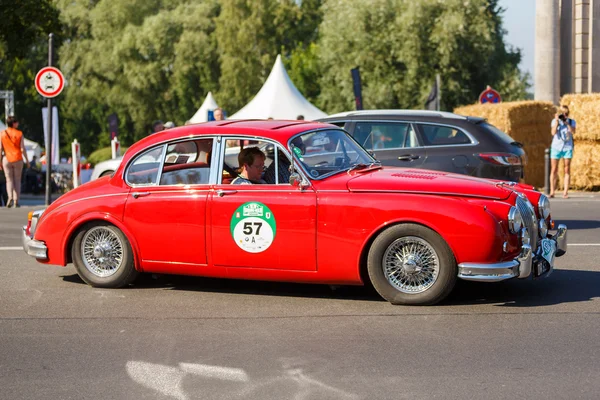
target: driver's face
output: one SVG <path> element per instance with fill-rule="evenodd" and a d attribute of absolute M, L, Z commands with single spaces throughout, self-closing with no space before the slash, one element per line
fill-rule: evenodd
<path fill-rule="evenodd" d="M 246 164 L 246 168 L 248 179 L 255 181 L 259 181 L 265 168 L 265 158 L 260 157 L 256 157 L 251 165 Z"/>

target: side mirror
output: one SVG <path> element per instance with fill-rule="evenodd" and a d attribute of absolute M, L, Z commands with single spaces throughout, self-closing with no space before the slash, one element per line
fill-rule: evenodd
<path fill-rule="evenodd" d="M 294 172 L 290 175 L 289 182 L 293 187 L 300 187 L 302 183 L 302 178 L 299 173 L 295 172 Z"/>

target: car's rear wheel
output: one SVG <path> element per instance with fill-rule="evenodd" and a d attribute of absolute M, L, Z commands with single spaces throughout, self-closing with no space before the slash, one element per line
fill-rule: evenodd
<path fill-rule="evenodd" d="M 457 266 L 453 253 L 441 236 L 429 228 L 415 224 L 399 224 L 391 227 L 382 232 L 374 241 L 368 253 L 368 271 L 371 282 L 378 293 L 385 299 L 393 304 L 414 305 L 432 305 L 442 300 L 452 291 L 457 279 Z"/>
<path fill-rule="evenodd" d="M 135 269 L 132 248 L 125 235 L 115 226 L 101 222 L 87 224 L 78 231 L 74 239 L 72 249 L 72 258 L 79 276 L 87 283 L 94 287 L 117 288 L 125 286 L 133 282 L 138 275 L 138 271 Z"/>

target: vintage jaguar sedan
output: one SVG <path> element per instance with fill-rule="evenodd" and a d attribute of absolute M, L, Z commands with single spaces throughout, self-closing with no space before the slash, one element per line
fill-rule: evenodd
<path fill-rule="evenodd" d="M 548 198 L 528 185 L 489 180 L 436 171 L 383 167 L 342 128 L 323 123 L 296 121 L 220 121 L 171 129 L 148 137 L 130 146 L 114 175 L 106 176 L 64 194 L 45 210 L 32 212 L 22 234 L 24 250 L 40 262 L 64 266 L 72 262 L 81 278 L 94 287 L 117 288 L 132 284 L 139 273 L 162 273 L 226 278 L 348 285 L 371 284 L 383 298 L 394 304 L 427 305 L 444 300 L 459 279 L 483 282 L 546 276 L 552 271 L 555 258 L 567 252 L 567 226 L 559 225 L 555 232 Z M 237 154 L 245 147 L 258 147 L 265 155 L 265 171 L 263 184 L 232 185 L 239 171 Z"/>

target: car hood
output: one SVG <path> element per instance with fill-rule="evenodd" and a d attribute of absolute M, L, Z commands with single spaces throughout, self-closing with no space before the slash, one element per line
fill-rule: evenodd
<path fill-rule="evenodd" d="M 355 172 L 355 177 L 349 180 L 347 186 L 351 192 L 394 192 L 461 196 L 505 200 L 510 196 L 512 190 L 498 182 L 469 176 L 438 171 L 419 169 L 391 168 L 384 168 L 369 172 Z"/>

